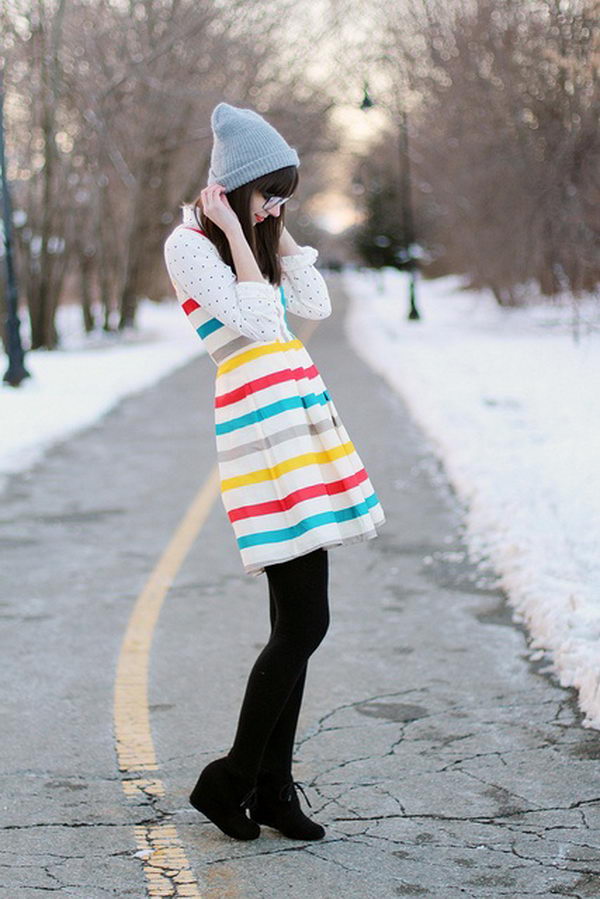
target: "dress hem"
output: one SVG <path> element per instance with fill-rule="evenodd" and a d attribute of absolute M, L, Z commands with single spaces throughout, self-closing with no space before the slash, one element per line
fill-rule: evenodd
<path fill-rule="evenodd" d="M 379 535 L 377 529 L 383 525 L 386 521 L 385 514 L 377 522 L 370 531 L 365 531 L 359 534 L 343 538 L 337 538 L 329 541 L 317 540 L 313 545 L 309 546 L 302 552 L 297 552 L 291 553 L 283 558 L 279 558 L 268 561 L 243 564 L 245 574 L 255 576 L 265 573 L 265 566 L 276 564 L 290 560 L 299 556 L 308 554 L 318 548 L 328 549 L 338 546 L 348 545 L 376 538 Z"/>

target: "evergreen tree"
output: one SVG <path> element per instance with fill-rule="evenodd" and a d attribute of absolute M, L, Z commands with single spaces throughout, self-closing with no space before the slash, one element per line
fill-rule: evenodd
<path fill-rule="evenodd" d="M 391 173 L 381 170 L 376 177 L 369 178 L 367 185 L 363 182 L 364 192 L 365 220 L 355 231 L 354 246 L 360 257 L 368 266 L 378 269 L 388 266 L 405 270 L 408 257 L 408 243 L 403 218 L 403 213 L 398 184 L 394 182 Z"/>

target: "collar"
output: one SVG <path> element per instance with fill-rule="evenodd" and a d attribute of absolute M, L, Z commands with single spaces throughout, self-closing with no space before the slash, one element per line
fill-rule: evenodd
<path fill-rule="evenodd" d="M 185 225 L 191 225 L 197 228 L 200 227 L 194 213 L 194 208 L 192 204 L 187 204 L 182 204 L 182 223 Z"/>

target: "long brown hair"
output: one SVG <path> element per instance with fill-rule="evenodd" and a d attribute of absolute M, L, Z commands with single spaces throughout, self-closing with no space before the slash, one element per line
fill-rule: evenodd
<path fill-rule="evenodd" d="M 285 206 L 280 206 L 280 213 L 278 217 L 266 214 L 264 222 L 252 225 L 250 211 L 252 193 L 256 189 L 265 196 L 289 197 L 295 191 L 299 180 L 298 170 L 297 166 L 287 166 L 269 173 L 230 191 L 226 194 L 228 202 L 239 219 L 246 239 L 256 259 L 260 271 L 269 282 L 276 286 L 280 286 L 282 273 L 278 250 L 279 241 L 285 224 Z M 216 246 L 222 258 L 237 274 L 228 240 L 223 230 L 205 215 L 198 195 L 193 204 L 195 217 L 208 237 Z"/>

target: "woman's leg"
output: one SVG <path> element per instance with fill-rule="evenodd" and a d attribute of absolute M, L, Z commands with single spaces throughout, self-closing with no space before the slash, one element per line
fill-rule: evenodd
<path fill-rule="evenodd" d="M 290 764 L 294 733 L 301 700 L 308 659 L 324 638 L 330 622 L 328 598 L 328 550 L 318 549 L 282 563 L 266 566 L 266 573 L 272 588 L 269 600 L 274 603 L 274 622 L 269 640 L 257 658 L 250 673 L 240 712 L 235 738 L 227 757 L 237 770 L 249 778 L 256 778 L 271 736 L 275 735 L 275 743 L 268 755 L 271 765 L 274 761 L 280 767 Z M 274 755 L 280 749 L 286 755 L 284 760 Z M 283 713 L 280 732 L 274 730 Z"/>
<path fill-rule="evenodd" d="M 308 662 L 306 662 L 278 719 L 272 731 L 265 748 L 261 763 L 261 770 L 266 770 L 285 780 L 291 778 L 294 742 L 303 695 L 307 671 Z M 275 599 L 273 582 L 269 580 L 269 587 L 271 634 L 274 630 L 277 614 L 277 604 Z"/>

